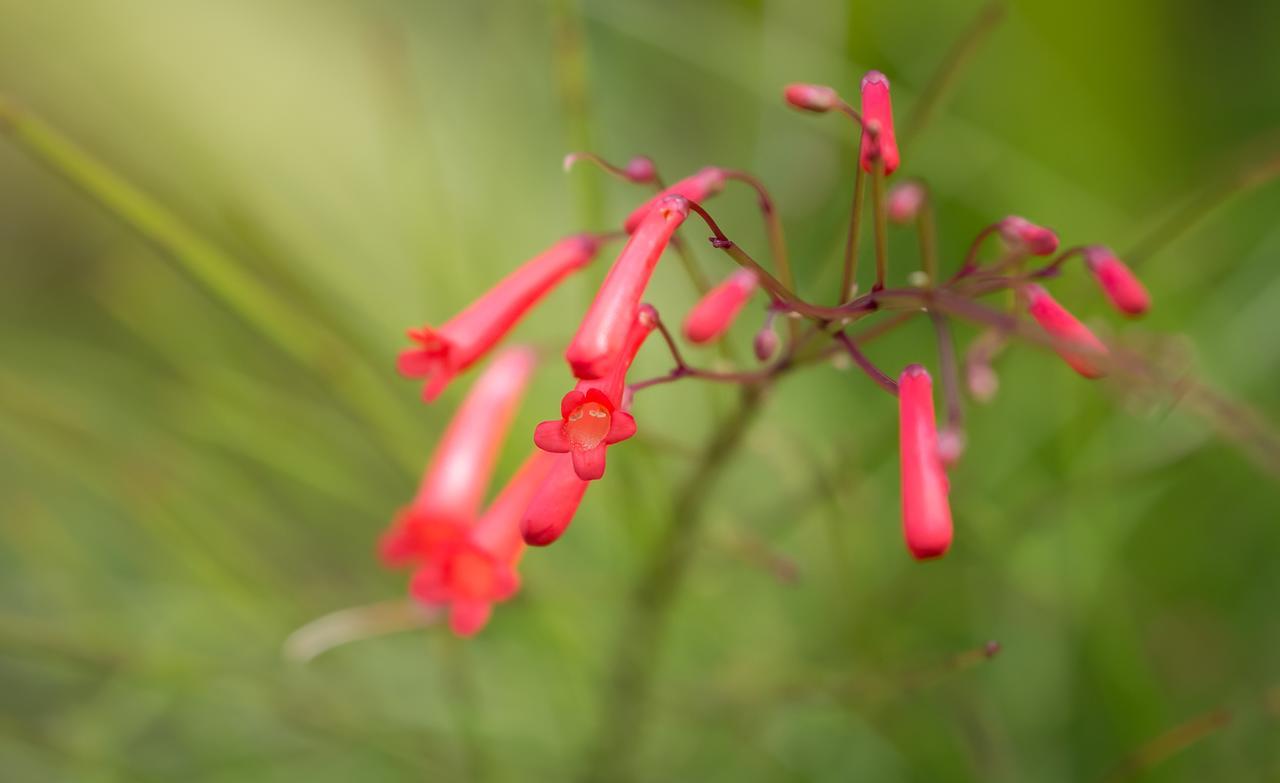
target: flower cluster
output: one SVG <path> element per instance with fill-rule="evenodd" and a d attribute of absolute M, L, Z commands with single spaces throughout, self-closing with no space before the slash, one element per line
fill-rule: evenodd
<path fill-rule="evenodd" d="M 1010 337 L 1031 335 L 1085 378 L 1101 378 L 1116 362 L 1108 347 L 1043 287 L 1071 259 L 1079 256 L 1112 307 L 1128 318 L 1143 314 L 1151 305 L 1148 292 L 1114 252 L 1097 244 L 1060 251 L 1056 232 L 1012 214 L 979 231 L 957 271 L 945 278 L 939 272 L 930 190 L 920 178 L 885 187 L 902 162 L 895 132 L 889 79 L 875 70 L 862 78 L 860 107 L 849 104 L 832 87 L 796 83 L 783 90 L 786 103 L 809 113 L 843 112 L 858 125 L 856 186 L 838 305 L 817 305 L 796 294 L 778 217 L 769 193 L 754 176 L 731 169 L 708 167 L 666 186 L 652 160 L 641 155 L 618 167 L 591 153 L 574 153 L 564 163 L 592 162 L 626 181 L 656 190 L 627 216 L 619 232 L 570 236 L 527 262 L 441 327 L 410 330 L 413 346 L 398 358 L 401 374 L 424 380 L 424 399 L 434 400 L 453 379 L 486 356 L 553 287 L 587 264 L 612 240 L 626 239 L 564 352 L 575 385 L 561 399 L 559 415 L 536 425 L 533 452 L 488 507 L 482 507 L 490 476 L 534 366 L 533 352 L 517 347 L 499 352 L 469 391 L 432 456 L 415 500 L 399 513 L 380 544 L 382 557 L 389 566 L 413 568 L 409 592 L 425 604 L 449 607 L 453 631 L 466 636 L 485 626 L 494 604 L 510 598 L 519 588 L 517 565 L 526 545 L 546 546 L 564 534 L 591 483 L 605 476 L 607 450 L 637 434 L 632 406 L 636 391 L 688 378 L 762 388 L 784 374 L 845 353 L 878 385 L 897 398 L 900 444 L 901 519 L 907 550 L 920 561 L 944 555 L 954 539 L 947 469 L 961 458 L 964 446 L 960 370 L 948 323 L 957 318 L 985 327 L 964 356 L 963 374 L 971 397 L 987 402 L 999 384 L 993 364 Z M 740 267 L 704 291 L 682 322 L 682 336 L 694 345 L 722 340 L 756 295 L 762 294 L 761 324 L 752 341 L 757 367 L 727 371 L 692 367 L 645 294 L 656 266 L 692 214 L 707 224 L 713 245 Z M 882 371 L 862 350 L 872 338 L 923 312 L 934 323 L 938 339 L 938 373 L 946 405 L 941 428 L 935 410 L 933 378 L 921 363 L 911 362 L 895 378 Z M 756 191 L 773 257 L 772 273 L 727 237 L 703 205 L 733 182 L 745 183 Z M 923 269 L 911 271 L 909 286 L 889 287 L 887 223 L 917 227 Z M 876 267 L 874 285 L 857 297 L 860 224 L 866 191 L 871 193 Z M 656 330 L 676 365 L 667 375 L 641 380 L 628 378 L 634 358 Z M 854 332 L 855 323 L 892 310 L 899 320 Z M 1000 307 L 982 300 L 1002 290 L 1014 292 Z M 998 238 L 1002 249 L 994 258 L 982 258 L 990 238 Z M 791 325 L 781 338 L 773 323 L 780 315 Z"/>

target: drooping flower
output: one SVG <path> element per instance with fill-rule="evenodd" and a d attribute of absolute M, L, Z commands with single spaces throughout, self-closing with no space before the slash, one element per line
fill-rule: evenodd
<path fill-rule="evenodd" d="M 407 332 L 417 346 L 402 352 L 398 360 L 399 371 L 406 377 L 426 379 L 423 394 L 425 400 L 433 401 L 455 377 L 481 358 L 512 329 L 528 310 L 569 274 L 589 263 L 598 251 L 599 242 L 589 235 L 578 235 L 563 239 L 514 271 L 457 315 L 438 328 L 426 326 Z"/>
<path fill-rule="evenodd" d="M 865 125 L 860 144 L 860 164 L 865 171 L 872 173 L 876 157 L 882 158 L 886 177 L 899 167 L 900 157 L 895 135 L 889 81 L 880 71 L 870 71 L 861 80 L 861 100 L 862 118 Z"/>
<path fill-rule="evenodd" d="M 604 474 L 607 447 L 631 437 L 636 433 L 636 423 L 631 414 L 623 410 L 623 397 L 626 384 L 626 373 L 643 343 L 657 325 L 656 311 L 649 305 L 642 305 L 633 322 L 623 345 L 617 355 L 613 366 L 603 378 L 581 381 L 561 401 L 561 419 L 542 422 L 535 428 L 534 441 L 538 447 L 549 452 L 570 454 L 575 472 L 580 479 L 588 481 L 598 479 Z"/>
<path fill-rule="evenodd" d="M 909 223 L 915 220 L 926 199 L 927 194 L 923 185 L 917 181 L 908 181 L 897 184 L 888 191 L 887 206 L 888 219 L 893 222 L 901 224 Z"/>
<path fill-rule="evenodd" d="M 1131 317 L 1141 316 L 1150 308 L 1150 296 L 1145 287 L 1126 264 L 1119 260 L 1115 253 L 1105 246 L 1095 245 L 1084 249 L 1083 254 L 1086 265 L 1101 287 L 1108 301 L 1120 312 Z"/>
<path fill-rule="evenodd" d="M 784 91 L 784 97 L 787 103 L 793 107 L 800 110 L 821 113 L 829 111 L 838 106 L 841 100 L 834 89 L 827 86 L 812 84 L 795 83 L 787 86 Z"/>
<path fill-rule="evenodd" d="M 604 376 L 613 366 L 639 311 L 641 299 L 659 258 L 676 230 L 688 215 L 689 202 L 682 196 L 671 196 L 665 198 L 647 215 L 631 237 L 606 277 L 566 352 L 566 358 L 575 376 L 581 379 L 595 379 Z"/>
<path fill-rule="evenodd" d="M 1104 365 L 1109 353 L 1105 346 L 1086 326 L 1054 299 L 1039 285 L 1031 284 L 1024 288 L 1029 312 L 1045 332 L 1056 341 L 1054 348 L 1061 358 L 1081 375 L 1090 379 L 1102 377 L 1105 373 Z"/>
<path fill-rule="evenodd" d="M 521 526 L 526 511 L 557 461 L 552 455 L 535 450 L 501 492 L 474 524 L 465 528 L 461 537 L 453 546 L 424 562 L 413 575 L 410 585 L 410 594 L 427 605 L 450 607 L 450 625 L 458 636 L 471 636 L 487 623 L 494 604 L 509 599 L 519 589 L 519 578 L 516 568 L 524 549 Z"/>
<path fill-rule="evenodd" d="M 475 383 L 447 428 L 429 463 L 417 494 L 412 503 L 398 513 L 390 528 L 382 537 L 379 547 L 382 558 L 388 565 L 401 566 L 421 561 L 456 544 L 479 511 L 501 445 L 532 373 L 535 361 L 533 352 L 526 348 L 511 348 L 500 353 Z"/>
<path fill-rule="evenodd" d="M 939 557 L 948 550 L 954 534 L 948 497 L 949 485 L 940 457 L 931 379 L 924 367 L 913 364 L 905 368 L 899 378 L 898 389 L 899 409 L 901 490 L 904 534 L 908 548 L 914 557 L 921 560 Z"/>
<path fill-rule="evenodd" d="M 754 271 L 747 269 L 738 269 L 699 300 L 687 315 L 683 323 L 683 332 L 687 339 L 694 343 L 705 343 L 717 339 L 729 328 L 758 286 L 758 276 Z"/>
<path fill-rule="evenodd" d="M 1001 235 L 1008 244 L 1036 256 L 1045 256 L 1053 254 L 1059 246 L 1058 236 L 1050 229 L 1034 224 L 1019 216 L 1008 216 L 998 223 L 998 229 Z"/>
<path fill-rule="evenodd" d="M 570 524 L 590 483 L 579 478 L 569 454 L 549 454 L 555 461 L 544 481 L 526 509 L 521 525 L 521 531 L 525 542 L 532 546 L 547 546 L 559 538 Z"/>
<path fill-rule="evenodd" d="M 727 179 L 725 170 L 717 167 L 706 167 L 692 175 L 669 186 L 633 210 L 624 223 L 624 230 L 630 234 L 635 232 L 647 215 L 667 199 L 673 196 L 679 196 L 699 204 L 722 190 Z"/>

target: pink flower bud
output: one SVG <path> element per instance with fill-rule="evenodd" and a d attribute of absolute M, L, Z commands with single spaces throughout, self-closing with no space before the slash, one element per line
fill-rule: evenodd
<path fill-rule="evenodd" d="M 913 222 L 916 218 L 925 201 L 927 194 L 923 185 L 916 181 L 908 181 L 897 184 L 888 191 L 887 206 L 888 217 L 890 221 L 901 224 Z"/>
<path fill-rule="evenodd" d="M 989 363 L 971 362 L 966 366 L 966 383 L 970 394 L 975 400 L 985 403 L 991 401 L 995 396 L 999 387 L 999 379 L 997 374 Z"/>
<path fill-rule="evenodd" d="M 914 557 L 922 560 L 942 556 L 952 543 L 953 527 L 948 498 L 949 485 L 939 454 L 931 379 L 927 371 L 920 365 L 909 365 L 899 377 L 900 457 L 903 527 L 907 546 Z"/>
<path fill-rule="evenodd" d="M 879 71 L 869 71 L 861 81 L 862 118 L 867 128 L 874 130 L 874 134 L 865 129 L 861 137 L 860 164 L 865 171 L 872 172 L 874 160 L 878 157 L 883 160 L 885 175 L 891 174 L 898 168 L 900 160 L 894 129 L 889 80 Z"/>
<path fill-rule="evenodd" d="M 646 156 L 638 156 L 633 158 L 628 162 L 623 170 L 629 181 L 638 184 L 646 184 L 654 181 L 656 176 L 656 168 L 652 159 Z"/>
<path fill-rule="evenodd" d="M 753 342 L 753 347 L 756 358 L 762 362 L 767 361 L 777 352 L 780 342 L 778 335 L 771 324 L 767 324 L 756 333 Z"/>
<path fill-rule="evenodd" d="M 1104 364 L 1109 354 L 1108 350 L 1087 327 L 1049 295 L 1043 287 L 1031 283 L 1024 288 L 1029 305 L 1029 312 L 1046 333 L 1057 341 L 1069 345 L 1055 345 L 1055 350 L 1063 360 L 1084 377 L 1094 379 L 1105 375 Z M 1080 350 L 1073 350 L 1072 345 L 1078 346 Z"/>
<path fill-rule="evenodd" d="M 406 565 L 429 557 L 457 543 L 478 512 L 501 446 L 534 367 L 535 359 L 532 350 L 516 347 L 501 353 L 474 384 L 446 430 L 431 459 L 414 502 L 398 514 L 390 529 L 381 539 L 380 550 L 384 561 L 391 566 Z"/>
<path fill-rule="evenodd" d="M 590 483 L 579 478 L 568 455 L 554 455 L 555 461 L 551 470 L 526 510 L 521 525 L 523 540 L 531 546 L 548 546 L 562 535 L 572 520 Z"/>
<path fill-rule="evenodd" d="M 562 240 L 511 273 L 456 316 L 438 328 L 424 327 L 407 333 L 418 346 L 400 353 L 397 369 L 406 377 L 426 379 L 422 396 L 428 401 L 434 400 L 455 376 L 475 363 L 503 338 L 532 307 L 570 273 L 588 264 L 596 254 L 598 242 L 590 236 L 574 236 Z"/>
<path fill-rule="evenodd" d="M 715 340 L 727 331 L 757 288 L 758 280 L 756 273 L 748 269 L 739 269 L 710 291 L 690 310 L 683 323 L 683 331 L 686 338 L 697 345 Z"/>
<path fill-rule="evenodd" d="M 1129 268 L 1107 247 L 1095 245 L 1084 249 L 1084 259 L 1087 266 L 1099 284 L 1110 303 L 1121 313 L 1133 317 L 1143 315 L 1150 308 L 1150 297 L 1146 289 Z"/>
<path fill-rule="evenodd" d="M 725 170 L 715 167 L 707 167 L 691 176 L 674 183 L 636 208 L 628 217 L 624 223 L 624 228 L 627 233 L 634 233 L 645 217 L 660 203 L 673 196 L 679 196 L 699 204 L 722 190 L 726 181 Z"/>
<path fill-rule="evenodd" d="M 951 427 L 946 427 L 938 433 L 937 444 L 937 454 L 944 468 L 949 468 L 957 462 L 963 454 L 966 444 L 965 436 L 962 431 Z"/>
<path fill-rule="evenodd" d="M 1008 216 L 999 223 L 999 233 L 1009 245 L 1020 248 L 1033 255 L 1046 256 L 1053 254 L 1059 246 L 1058 236 L 1050 229 L 1034 224 L 1019 216 Z"/>
<path fill-rule="evenodd" d="M 648 214 L 634 232 L 606 277 L 566 352 L 566 356 L 575 376 L 581 379 L 593 379 L 603 377 L 614 364 L 640 309 L 640 301 L 658 260 L 675 231 L 688 215 L 688 200 L 679 196 L 666 197 Z"/>
<path fill-rule="evenodd" d="M 811 84 L 797 84 L 789 84 L 784 91 L 784 97 L 787 103 L 794 108 L 801 110 L 820 113 L 829 111 L 838 106 L 840 102 L 837 92 L 831 87 Z"/>

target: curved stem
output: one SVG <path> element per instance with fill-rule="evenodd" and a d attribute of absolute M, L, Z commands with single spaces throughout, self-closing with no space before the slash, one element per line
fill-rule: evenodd
<path fill-rule="evenodd" d="M 791 268 L 782 225 L 773 200 L 764 184 L 755 176 L 747 172 L 736 170 L 725 170 L 726 178 L 741 181 L 753 188 L 757 194 L 760 208 L 764 221 L 772 255 L 776 265 L 777 276 L 787 288 L 794 289 L 795 285 Z"/>
<path fill-rule="evenodd" d="M 894 397 L 898 396 L 898 384 L 875 365 L 858 347 L 855 341 L 842 331 L 833 336 L 845 349 L 859 367 L 878 385 Z"/>

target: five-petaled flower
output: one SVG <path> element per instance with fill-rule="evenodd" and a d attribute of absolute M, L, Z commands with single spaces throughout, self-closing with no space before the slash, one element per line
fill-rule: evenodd
<path fill-rule="evenodd" d="M 585 266 L 594 258 L 599 246 L 598 239 L 586 234 L 565 238 L 514 271 L 457 315 L 438 328 L 426 327 L 409 330 L 408 337 L 418 345 L 402 352 L 398 360 L 399 371 L 407 377 L 425 379 L 423 397 L 429 402 L 435 399 L 454 378 L 481 358 L 509 332 L 527 311 L 570 273 Z"/>

